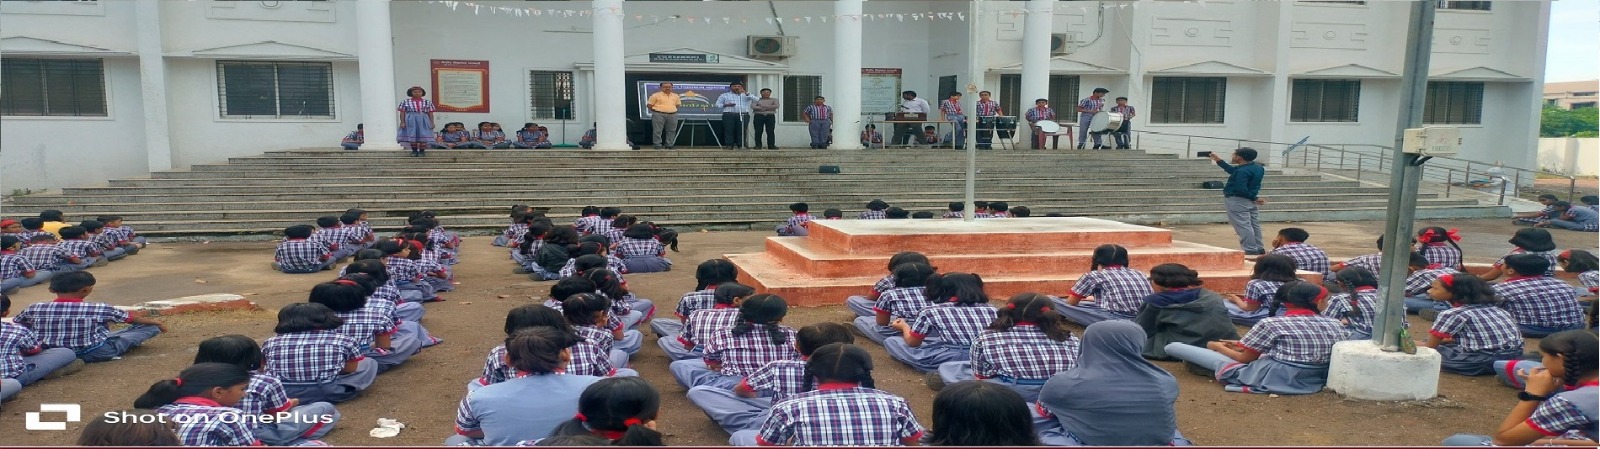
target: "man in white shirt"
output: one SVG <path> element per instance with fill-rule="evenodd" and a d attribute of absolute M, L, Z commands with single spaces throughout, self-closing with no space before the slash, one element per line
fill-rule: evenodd
<path fill-rule="evenodd" d="M 730 91 L 722 94 L 715 100 L 722 108 L 722 126 L 723 132 L 721 143 L 724 149 L 749 149 L 744 140 L 744 131 L 748 123 L 751 111 L 750 104 L 757 98 L 746 92 L 742 84 L 737 82 L 730 85 Z"/>
<path fill-rule="evenodd" d="M 907 90 L 902 93 L 903 100 L 900 109 L 900 113 L 921 113 L 926 118 L 933 110 L 929 103 L 925 100 L 917 97 L 916 92 Z M 921 123 L 897 123 L 895 127 L 894 141 L 899 144 L 907 144 L 920 135 L 922 128 Z"/>

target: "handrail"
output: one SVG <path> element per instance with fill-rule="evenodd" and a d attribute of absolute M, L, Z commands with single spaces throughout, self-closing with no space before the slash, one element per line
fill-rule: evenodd
<path fill-rule="evenodd" d="M 1302 144 L 1138 130 L 1131 130 L 1134 134 L 1133 147 L 1141 150 L 1182 148 L 1184 157 L 1192 157 L 1201 151 L 1229 152 L 1240 147 L 1250 146 L 1262 152 L 1277 152 L 1279 163 L 1286 167 L 1294 166 L 1332 174 L 1336 172 L 1352 172 L 1354 180 L 1387 186 L 1387 177 L 1364 177 L 1364 173 L 1388 174 L 1391 162 L 1390 152 L 1393 147 L 1373 144 Z M 1576 201 L 1576 177 L 1572 175 L 1520 168 L 1450 157 L 1433 157 L 1424 173 L 1424 180 L 1442 184 L 1443 194 L 1448 198 L 1458 187 L 1495 196 L 1497 205 L 1504 205 L 1507 193 L 1514 197 L 1519 188 L 1543 175 L 1569 179 L 1568 201 Z"/>

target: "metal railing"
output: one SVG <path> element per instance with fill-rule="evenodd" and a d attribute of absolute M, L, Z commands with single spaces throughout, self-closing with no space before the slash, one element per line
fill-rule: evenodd
<path fill-rule="evenodd" d="M 1392 147 L 1373 144 L 1318 144 L 1278 142 L 1133 130 L 1133 148 L 1157 152 L 1177 152 L 1184 157 L 1194 157 L 1203 152 L 1227 154 L 1240 147 L 1253 147 L 1273 164 L 1283 167 L 1295 167 L 1327 174 L 1349 177 L 1358 181 L 1387 187 L 1392 163 Z M 1577 201 L 1576 177 L 1565 174 L 1519 168 L 1449 157 L 1432 157 L 1425 166 L 1423 174 L 1423 188 L 1448 196 L 1469 192 L 1492 195 L 1497 205 L 1504 205 L 1506 196 L 1516 197 L 1519 190 L 1532 186 L 1539 176 L 1562 178 L 1568 181 L 1567 201 Z"/>

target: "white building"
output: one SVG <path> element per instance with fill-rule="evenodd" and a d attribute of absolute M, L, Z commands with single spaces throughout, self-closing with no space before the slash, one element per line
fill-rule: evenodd
<path fill-rule="evenodd" d="M 1098 86 L 1128 98 L 1140 112 L 1132 127 L 1162 133 L 1277 142 L 1390 145 L 1393 140 L 1409 4 L 1401 1 L 986 1 L 983 13 L 970 18 L 968 2 L 891 0 L 677 2 L 602 0 L 597 2 L 247 1 L 0 1 L 0 149 L 0 177 L 8 189 L 79 185 L 291 147 L 329 147 L 364 121 L 372 147 L 393 130 L 394 109 L 407 85 L 432 89 L 431 60 L 487 61 L 489 113 L 440 112 L 437 122 L 500 122 L 510 131 L 529 121 L 551 127 L 556 143 L 575 143 L 591 122 L 602 121 L 602 147 L 621 143 L 603 123 L 637 118 L 635 81 L 744 81 L 753 90 L 770 87 L 785 106 L 778 128 L 779 146 L 803 146 L 807 131 L 795 115 L 814 94 L 826 95 L 844 117 L 860 95 L 835 88 L 863 83 L 855 67 L 899 69 L 899 86 L 933 102 L 967 81 L 969 20 L 979 22 L 983 89 L 995 91 L 1010 115 L 1025 109 L 1034 97 L 1049 97 L 1062 118 L 1072 117 L 1072 104 Z M 1426 122 L 1464 126 L 1462 158 L 1534 168 L 1549 10 L 1548 1 L 1449 1 L 1438 11 Z M 749 36 L 792 37 L 791 57 L 752 57 Z M 860 125 L 843 120 L 835 125 L 839 146 L 849 146 Z M 1031 75 L 1023 77 L 1025 45 L 1052 50 L 1033 54 Z"/>

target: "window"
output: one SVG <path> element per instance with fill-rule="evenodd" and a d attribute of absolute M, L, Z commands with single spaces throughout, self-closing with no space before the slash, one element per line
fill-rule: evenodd
<path fill-rule="evenodd" d="M 265 118 L 310 117 L 332 118 L 334 114 L 334 101 L 332 64 L 327 62 L 287 62 L 219 61 L 217 65 L 220 116 L 228 118 Z"/>
<path fill-rule="evenodd" d="M 1337 80 L 1295 79 L 1292 85 L 1290 113 L 1292 122 L 1358 122 L 1360 87 L 1360 80 Z"/>
<path fill-rule="evenodd" d="M 0 58 L 0 115 L 11 116 L 85 116 L 104 117 L 108 115 L 107 110 L 103 61 L 99 59 L 50 59 Z"/>
<path fill-rule="evenodd" d="M 806 106 L 812 104 L 816 96 L 822 95 L 821 76 L 785 76 L 783 80 L 783 96 L 781 105 L 789 105 L 783 109 L 783 120 L 787 122 L 796 122 L 801 121 L 800 115 Z"/>
<path fill-rule="evenodd" d="M 1226 78 L 1218 77 L 1154 77 L 1150 110 L 1151 123 L 1176 123 L 1211 124 L 1224 123 L 1226 84 Z"/>
<path fill-rule="evenodd" d="M 1049 79 L 1048 91 L 1045 97 L 1056 111 L 1058 118 L 1066 119 L 1075 118 L 1075 106 L 1079 98 L 1079 77 L 1071 75 L 1051 75 Z M 1021 75 L 1013 74 L 1002 75 L 1001 82 L 1000 95 L 998 99 L 1001 103 L 1002 109 L 1010 115 L 1020 116 L 1025 110 L 1033 107 L 1034 98 L 1023 100 L 1021 96 Z"/>
<path fill-rule="evenodd" d="M 1597 92 L 1593 91 L 1582 91 L 1578 92 L 1573 92 L 1571 96 L 1578 97 L 1593 97 L 1597 95 Z"/>
<path fill-rule="evenodd" d="M 1467 10 L 1487 11 L 1491 10 L 1491 1 L 1438 1 L 1438 9 Z"/>
<path fill-rule="evenodd" d="M 1595 108 L 1598 102 L 1576 102 L 1571 104 L 1571 108 L 1574 109 L 1591 108 Z"/>
<path fill-rule="evenodd" d="M 1480 124 L 1484 89 L 1484 82 L 1429 82 L 1427 86 L 1423 122 L 1427 124 Z"/>
<path fill-rule="evenodd" d="M 551 120 L 571 120 L 575 118 L 573 109 L 574 91 L 573 72 L 545 71 L 530 71 L 530 118 L 536 120 L 540 119 Z"/>

